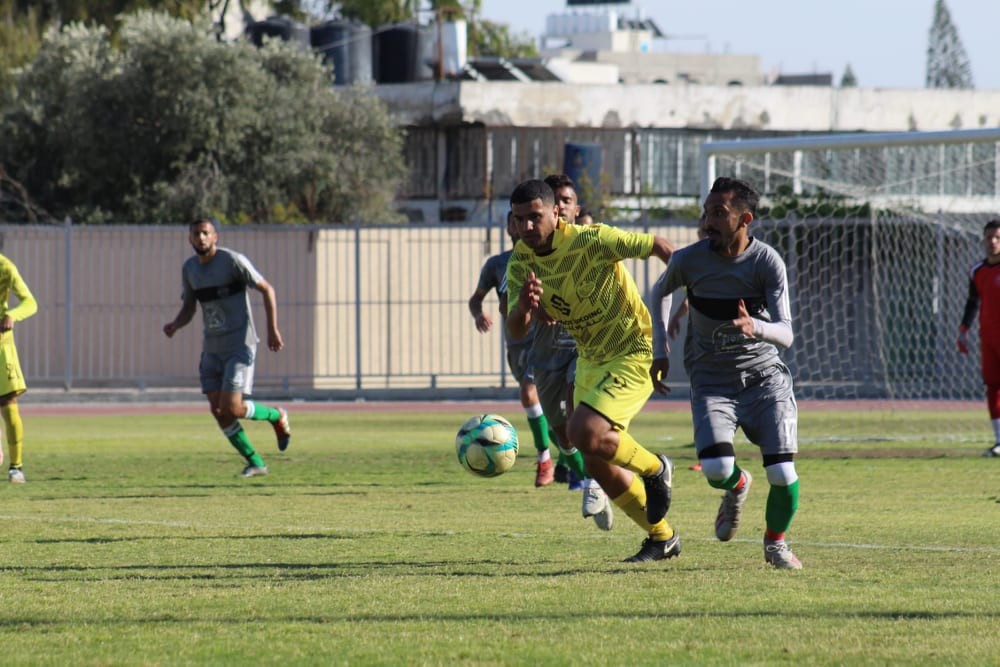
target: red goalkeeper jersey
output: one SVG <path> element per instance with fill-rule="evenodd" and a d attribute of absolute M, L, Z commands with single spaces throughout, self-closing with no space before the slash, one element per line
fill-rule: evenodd
<path fill-rule="evenodd" d="M 980 324 L 980 336 L 984 339 L 990 336 L 1000 336 L 1000 264 L 990 264 L 984 259 L 971 266 L 969 273 L 969 292 L 961 324 L 966 329 L 970 328 L 978 311 Z"/>

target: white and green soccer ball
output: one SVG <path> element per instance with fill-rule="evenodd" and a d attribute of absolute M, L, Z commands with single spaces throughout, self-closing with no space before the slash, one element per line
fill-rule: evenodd
<path fill-rule="evenodd" d="M 510 422 L 502 416 L 494 414 L 483 414 L 472 417 L 461 426 L 456 437 L 456 454 L 461 465 L 471 473 L 484 477 L 495 477 L 509 470 L 514 466 L 518 450 L 518 439 L 516 430 Z"/>

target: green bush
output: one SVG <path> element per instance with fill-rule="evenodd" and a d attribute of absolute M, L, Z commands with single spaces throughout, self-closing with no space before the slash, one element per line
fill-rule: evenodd
<path fill-rule="evenodd" d="M 396 218 L 391 202 L 406 170 L 401 156 L 402 138 L 381 102 L 363 88 L 333 89 L 330 73 L 314 56 L 275 40 L 259 50 L 245 43 L 227 44 L 216 41 L 207 27 L 149 11 L 127 16 L 116 39 L 104 28 L 73 24 L 48 32 L 37 56 L 18 77 L 14 93 L 0 115 L 0 161 L 9 177 L 24 187 L 36 205 L 60 220 L 66 215 L 83 222 L 177 223 L 210 212 L 225 221 L 288 222 L 382 221 Z"/>

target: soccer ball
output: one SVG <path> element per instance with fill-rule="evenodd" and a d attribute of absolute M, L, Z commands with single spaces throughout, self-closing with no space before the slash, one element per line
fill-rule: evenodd
<path fill-rule="evenodd" d="M 511 469 L 515 462 L 518 449 L 518 439 L 516 430 L 510 422 L 503 417 L 495 414 L 483 414 L 472 417 L 461 426 L 456 437 L 456 454 L 461 465 L 471 473 L 484 477 L 495 477 Z"/>

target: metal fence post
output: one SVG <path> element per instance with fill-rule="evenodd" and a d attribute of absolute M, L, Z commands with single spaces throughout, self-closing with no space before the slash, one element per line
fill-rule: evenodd
<path fill-rule="evenodd" d="M 72 224 L 71 217 L 66 217 L 64 223 L 65 273 L 65 291 L 66 295 L 65 314 L 65 354 L 64 387 L 66 391 L 71 390 L 73 382 L 73 335 L 73 296 L 72 287 L 73 283 L 72 276 Z"/>
<path fill-rule="evenodd" d="M 356 377 L 355 381 L 356 389 L 360 391 L 362 387 L 362 311 L 361 266 L 361 221 L 358 216 L 354 221 L 355 235 L 355 334 Z"/>

